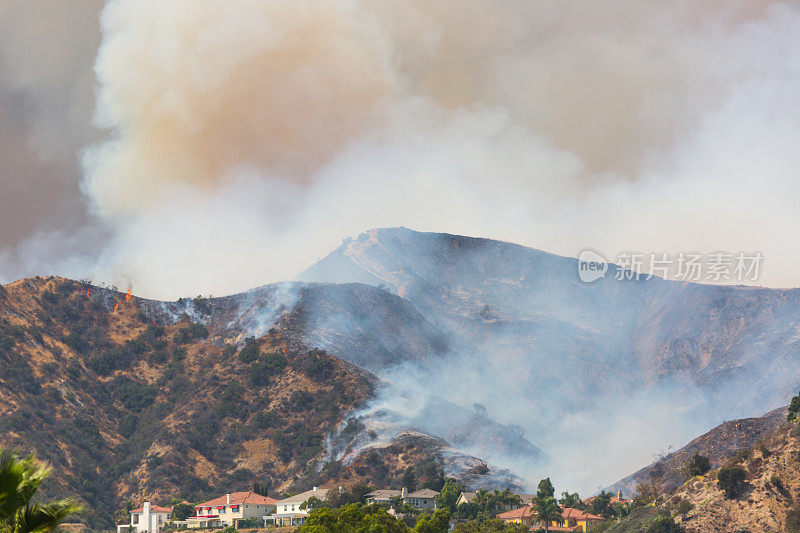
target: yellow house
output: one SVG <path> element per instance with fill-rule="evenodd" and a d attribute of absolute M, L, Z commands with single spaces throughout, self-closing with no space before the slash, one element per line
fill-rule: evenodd
<path fill-rule="evenodd" d="M 586 533 L 590 525 L 605 520 L 602 516 L 592 514 L 587 512 L 572 508 L 562 508 L 561 520 L 551 522 L 557 529 L 550 528 L 551 531 L 572 531 Z"/>
<path fill-rule="evenodd" d="M 596 515 L 572 508 L 564 508 L 562 511 L 561 519 L 552 521 L 549 530 L 555 532 L 579 532 L 586 533 L 590 525 L 604 520 L 601 516 Z M 524 506 L 517 509 L 498 514 L 497 518 L 503 520 L 508 523 L 517 523 L 532 527 L 540 526 L 542 525 L 534 506 Z"/>
<path fill-rule="evenodd" d="M 503 520 L 508 523 L 515 523 L 532 526 L 537 522 L 538 515 L 535 510 L 535 507 L 531 506 L 524 506 L 519 508 L 501 513 L 497 515 L 497 518 Z"/>

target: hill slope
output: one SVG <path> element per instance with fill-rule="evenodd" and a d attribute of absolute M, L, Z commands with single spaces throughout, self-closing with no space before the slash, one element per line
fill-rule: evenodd
<path fill-rule="evenodd" d="M 798 467 L 798 450 L 800 446 L 800 426 L 795 423 L 785 425 L 760 440 L 756 446 L 725 461 L 726 466 L 739 466 L 745 469 L 747 477 L 744 494 L 732 499 L 726 498 L 714 479 L 715 473 L 688 481 L 674 492 L 669 503 L 674 505 L 683 500 L 687 501 L 694 507 L 682 521 L 688 532 L 722 532 L 738 530 L 791 532 L 800 530 L 800 512 L 796 506 L 796 499 L 800 497 L 800 471 Z M 789 513 L 795 516 L 789 521 Z"/>
<path fill-rule="evenodd" d="M 671 514 L 687 533 L 769 531 L 791 533 L 800 531 L 800 472 L 797 467 L 800 447 L 800 424 L 784 422 L 754 441 L 749 437 L 745 439 L 749 445 L 723 459 L 714 461 L 716 466 L 742 468 L 745 473 L 744 488 L 736 497 L 727 497 L 717 483 L 718 468 L 704 475 L 693 477 L 672 490 L 667 492 L 653 505 L 637 508 L 627 517 L 618 522 L 607 522 L 602 531 L 624 533 L 644 531 L 657 514 Z M 748 430 L 775 424 L 778 413 L 772 412 L 761 419 L 742 421 L 750 426 Z M 717 428 L 717 434 L 726 445 L 726 435 L 719 434 L 723 428 Z M 783 417 L 785 421 L 785 410 L 781 410 Z"/>
<path fill-rule="evenodd" d="M 627 495 L 633 494 L 639 484 L 654 483 L 661 493 L 669 493 L 685 482 L 681 469 L 689 458 L 695 453 L 708 457 L 713 468 L 719 467 L 730 457 L 738 452 L 752 447 L 756 441 L 771 434 L 785 421 L 787 409 L 783 407 L 774 410 L 760 417 L 741 419 L 724 422 L 693 440 L 683 447 L 660 458 L 652 464 L 617 482 L 606 489 L 610 493 L 621 491 Z"/>
<path fill-rule="evenodd" d="M 379 426 L 380 436 L 363 414 L 380 383 L 375 375 L 313 346 L 325 345 L 343 358 L 379 371 L 410 360 L 433 365 L 444 349 L 442 336 L 407 302 L 380 289 L 364 285 L 276 284 L 224 298 L 199 298 L 165 302 L 147 300 L 78 282 L 53 277 L 24 279 L 0 289 L 0 431 L 0 444 L 35 452 L 54 467 L 55 475 L 46 488 L 46 493 L 76 496 L 85 502 L 90 526 L 107 527 L 123 501 L 149 498 L 163 503 L 173 497 L 203 499 L 220 492 L 250 488 L 255 481 L 269 485 L 275 494 L 326 482 L 334 486 L 362 481 L 380 485 L 397 482 L 408 467 L 418 469 L 421 482 L 441 476 L 444 470 L 478 486 L 497 479 L 518 488 L 520 480 L 430 433 L 423 421 L 414 430 L 403 420 Z M 474 431 L 488 442 L 523 442 L 530 453 L 539 454 L 538 448 L 489 419 L 478 427 L 464 423 L 464 436 Z"/>
<path fill-rule="evenodd" d="M 160 304 L 58 278 L 28 279 L 6 286 L 0 299 L 0 357 L 4 370 L 0 379 L 0 426 L 3 444 L 33 451 L 54 466 L 55 476 L 47 490 L 53 493 L 77 495 L 88 504 L 91 526 L 108 526 L 113 511 L 126 499 L 153 498 L 162 502 L 173 496 L 200 498 L 218 491 L 247 488 L 256 480 L 282 490 L 306 476 L 315 475 L 317 462 L 325 455 L 324 438 L 352 411 L 373 395 L 374 377 L 323 352 L 312 350 L 286 332 L 283 323 L 256 341 L 261 355 L 252 363 L 241 362 L 224 330 L 209 329 Z"/>
<path fill-rule="evenodd" d="M 462 405 L 482 404 L 499 421 L 522 425 L 531 439 L 546 450 L 565 450 L 564 465 L 582 473 L 570 480 L 586 491 L 601 479 L 612 480 L 630 468 L 631 463 L 645 464 L 665 442 L 681 442 L 726 420 L 759 414 L 765 406 L 778 407 L 800 382 L 800 290 L 781 290 L 686 283 L 652 279 L 614 280 L 617 267 L 611 264 L 605 278 L 589 284 L 579 281 L 576 261 L 510 243 L 452 235 L 392 228 L 371 230 L 347 242 L 301 274 L 298 279 L 322 282 L 362 282 L 384 287 L 409 301 L 430 322 L 448 336 L 449 353 L 439 373 L 411 373 L 450 401 Z M 616 438 L 605 430 L 611 426 L 636 434 L 636 438 Z M 606 456 L 605 466 L 569 458 L 576 456 Z"/>

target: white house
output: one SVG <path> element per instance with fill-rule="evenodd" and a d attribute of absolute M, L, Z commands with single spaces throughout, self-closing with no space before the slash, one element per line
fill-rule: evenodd
<path fill-rule="evenodd" d="M 329 489 L 321 489 L 315 486 L 313 489 L 276 502 L 277 509 L 273 516 L 264 516 L 265 523 L 271 523 L 277 526 L 290 526 L 301 525 L 307 517 L 310 510 L 309 508 L 300 509 L 303 504 L 313 497 L 323 501 L 327 501 L 330 491 Z"/>
<path fill-rule="evenodd" d="M 170 516 L 173 509 L 150 504 L 147 500 L 142 507 L 130 511 L 130 524 L 123 524 L 117 525 L 117 533 L 158 533 Z"/>
<path fill-rule="evenodd" d="M 260 495 L 254 492 L 238 492 L 230 493 L 196 505 L 196 515 L 188 518 L 186 522 L 188 528 L 205 528 L 227 526 L 238 526 L 239 521 L 244 520 L 256 519 L 260 521 L 263 516 L 273 513 L 276 508 L 276 499 Z"/>
<path fill-rule="evenodd" d="M 430 489 L 422 489 L 403 496 L 403 501 L 416 508 L 421 509 L 436 509 L 435 498 L 440 493 Z M 403 490 L 405 493 L 405 488 Z"/>
<path fill-rule="evenodd" d="M 439 493 L 430 489 L 423 489 L 410 493 L 403 486 L 401 490 L 383 489 L 378 489 L 366 495 L 366 503 L 391 503 L 392 498 L 400 497 L 403 502 L 413 507 L 421 509 L 436 509 L 435 498 Z"/>

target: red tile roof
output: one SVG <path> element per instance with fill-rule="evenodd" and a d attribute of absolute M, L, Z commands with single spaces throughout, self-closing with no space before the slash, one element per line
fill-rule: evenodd
<path fill-rule="evenodd" d="M 260 495 L 252 491 L 246 492 L 235 492 L 230 494 L 230 504 L 233 505 L 251 504 L 270 505 L 275 505 L 278 500 Z M 227 495 L 224 495 L 202 503 L 196 504 L 194 508 L 205 507 L 210 507 L 223 506 L 227 504 Z"/>
<path fill-rule="evenodd" d="M 592 514 L 587 512 L 572 508 L 563 508 L 561 515 L 565 519 L 588 520 L 603 520 L 602 516 Z"/>
<path fill-rule="evenodd" d="M 524 506 L 519 508 L 502 513 L 495 516 L 500 519 L 509 520 L 525 518 L 529 518 L 535 515 L 535 508 L 532 506 Z"/>
<path fill-rule="evenodd" d="M 151 504 L 151 512 L 168 513 L 172 512 L 172 507 L 163 507 Z M 143 513 L 143 507 L 139 507 L 139 508 L 131 510 L 130 513 Z"/>

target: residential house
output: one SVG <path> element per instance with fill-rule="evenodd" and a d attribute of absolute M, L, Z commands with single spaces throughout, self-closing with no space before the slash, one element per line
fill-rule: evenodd
<path fill-rule="evenodd" d="M 436 509 L 435 497 L 439 495 L 439 492 L 429 489 L 422 489 L 403 496 L 403 501 L 416 508 L 421 509 Z M 403 488 L 403 492 L 405 492 L 406 488 Z"/>
<path fill-rule="evenodd" d="M 117 525 L 117 533 L 158 533 L 170 516 L 172 509 L 151 504 L 149 501 L 145 501 L 141 507 L 130 511 L 130 524 L 121 524 Z"/>
<path fill-rule="evenodd" d="M 295 526 L 304 523 L 308 515 L 310 509 L 303 505 L 305 503 L 313 497 L 326 502 L 330 493 L 330 489 L 322 489 L 314 486 L 313 489 L 278 501 L 276 503 L 277 511 L 271 516 L 267 516 L 263 517 L 266 524 L 272 524 L 278 526 Z"/>
<path fill-rule="evenodd" d="M 557 526 L 561 528 L 565 531 L 579 531 L 586 533 L 588 529 L 593 523 L 602 522 L 605 518 L 587 512 L 572 508 L 562 508 L 561 521 L 553 521 L 553 526 Z"/>
<path fill-rule="evenodd" d="M 477 492 L 461 492 L 456 502 L 456 506 L 473 501 L 477 495 Z M 523 505 L 532 505 L 537 494 L 513 494 L 519 497 Z M 516 505 L 505 505 L 503 511 L 511 510 L 517 507 Z"/>
<path fill-rule="evenodd" d="M 196 505 L 196 515 L 188 518 L 186 522 L 188 528 L 201 528 L 230 526 L 237 527 L 240 521 L 256 519 L 260 521 L 264 515 L 268 515 L 276 511 L 276 499 L 260 495 L 252 491 L 230 493 Z"/>
<path fill-rule="evenodd" d="M 407 496 L 407 490 L 405 487 L 401 490 L 385 489 L 379 489 L 371 492 L 366 495 L 366 503 L 371 504 L 390 503 L 393 498 Z"/>
<path fill-rule="evenodd" d="M 496 517 L 508 523 L 522 524 L 530 527 L 538 523 L 538 517 L 534 506 L 525 505 L 525 506 L 498 514 Z"/>
<path fill-rule="evenodd" d="M 603 521 L 603 517 L 572 508 L 563 508 L 560 519 L 552 521 L 549 527 L 549 531 L 560 532 L 565 531 L 586 533 L 590 525 L 597 522 Z M 538 517 L 535 506 L 528 505 L 498 514 L 496 517 L 509 523 L 515 523 L 522 524 L 529 527 L 543 527 L 542 521 Z"/>
<path fill-rule="evenodd" d="M 400 497 L 403 502 L 413 507 L 420 509 L 436 509 L 435 498 L 440 492 L 429 489 L 422 489 L 409 493 L 404 486 L 401 490 L 383 489 L 379 489 L 367 494 L 366 503 L 391 503 L 392 498 Z"/>

